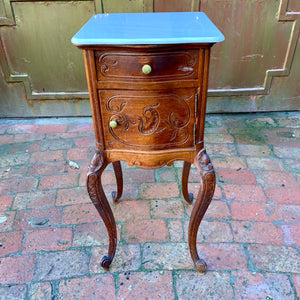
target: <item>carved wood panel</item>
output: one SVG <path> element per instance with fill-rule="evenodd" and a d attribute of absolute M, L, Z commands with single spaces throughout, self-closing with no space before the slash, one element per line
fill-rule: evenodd
<path fill-rule="evenodd" d="M 101 51 L 95 51 L 95 56 L 97 80 L 97 86 L 101 89 L 145 89 L 178 88 L 178 81 L 180 81 L 180 87 L 197 87 L 200 74 L 197 66 L 199 62 L 199 49 L 183 49 L 172 50 L 167 47 L 155 48 L 145 49 L 136 49 L 131 51 L 125 50 L 108 49 Z M 142 69 L 145 64 L 152 66 L 150 74 L 144 74 Z"/>
<path fill-rule="evenodd" d="M 98 51 L 95 52 L 97 75 L 97 79 L 101 81 L 109 80 L 128 81 L 159 81 L 166 80 L 164 81 L 183 79 L 198 79 L 198 55 L 199 51 L 196 49 L 189 49 L 191 50 L 171 51 L 161 51 L 153 50 L 149 52 L 107 51 L 102 52 Z M 152 69 L 150 74 L 146 75 L 141 71 L 144 64 L 149 64 Z"/>
<path fill-rule="evenodd" d="M 193 143 L 195 114 L 195 105 L 196 89 L 177 90 L 151 92 L 125 91 L 99 91 L 99 96 L 101 104 L 102 121 L 104 130 L 105 149 L 133 149 L 148 150 L 165 149 L 192 147 Z M 109 123 L 114 120 L 118 124 L 116 128 L 110 128 Z"/>

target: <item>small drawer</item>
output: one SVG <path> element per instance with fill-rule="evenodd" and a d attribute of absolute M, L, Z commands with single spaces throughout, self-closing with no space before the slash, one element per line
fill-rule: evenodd
<path fill-rule="evenodd" d="M 168 93 L 148 91 L 119 91 L 111 90 L 99 91 L 99 95 L 101 106 L 102 123 L 104 131 L 106 149 L 128 149 L 153 150 L 192 147 L 194 146 L 195 101 L 196 95 L 196 89 L 179 89 L 167 91 Z"/>
<path fill-rule="evenodd" d="M 95 51 L 96 72 L 97 80 L 102 83 L 104 88 L 118 88 L 112 84 L 114 82 L 120 84 L 124 83 L 128 86 L 122 86 L 122 88 L 130 88 L 127 83 L 131 83 L 134 88 L 135 85 L 150 84 L 154 83 L 159 84 L 164 84 L 165 82 L 184 81 L 193 81 L 196 83 L 189 86 L 196 86 L 198 77 L 199 49 L 159 50 L 148 49 L 148 51 L 140 51 L 134 50 L 130 51 L 126 50 L 115 50 Z M 111 85 L 105 86 L 105 83 L 109 83 L 110 81 Z"/>

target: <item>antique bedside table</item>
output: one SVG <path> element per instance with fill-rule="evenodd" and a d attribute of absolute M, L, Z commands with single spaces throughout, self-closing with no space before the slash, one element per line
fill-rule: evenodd
<path fill-rule="evenodd" d="M 171 165 L 176 160 L 184 161 L 182 177 L 182 192 L 184 200 L 192 205 L 193 195 L 188 193 L 187 185 L 191 162 L 195 165 L 201 175 L 201 186 L 191 214 L 188 233 L 188 242 L 191 256 L 198 271 L 204 273 L 207 265 L 198 255 L 196 247 L 197 232 L 201 221 L 212 199 L 215 187 L 215 172 L 203 144 L 210 49 L 214 43 L 223 41 L 224 37 L 203 12 L 183 12 L 181 13 L 161 13 L 99 14 L 92 17 L 72 39 L 72 43 L 83 50 L 96 140 L 96 149 L 89 168 L 87 183 L 88 193 L 104 222 L 109 236 L 109 244 L 108 255 L 101 259 L 101 266 L 108 269 L 115 255 L 117 237 L 115 220 L 101 183 L 101 176 L 107 164 L 112 163 L 117 183 L 117 191 L 112 194 L 114 201 L 118 201 L 122 194 L 123 181 L 120 161 L 126 161 L 129 166 L 137 166 L 146 169 L 153 169 Z"/>

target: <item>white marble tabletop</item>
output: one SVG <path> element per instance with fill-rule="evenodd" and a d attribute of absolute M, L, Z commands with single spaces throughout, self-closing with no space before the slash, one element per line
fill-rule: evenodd
<path fill-rule="evenodd" d="M 224 36 L 203 12 L 171 12 L 169 13 L 131 13 L 109 14 L 98 14 L 93 16 L 75 35 L 72 39 L 72 43 L 78 46 L 83 45 L 138 45 L 161 44 L 175 44 L 198 43 L 214 43 L 224 41 Z"/>

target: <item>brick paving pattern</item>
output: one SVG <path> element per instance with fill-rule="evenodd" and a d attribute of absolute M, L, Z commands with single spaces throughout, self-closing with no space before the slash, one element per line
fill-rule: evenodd
<path fill-rule="evenodd" d="M 173 166 L 151 171 L 132 168 L 122 163 L 125 183 L 123 196 L 119 204 L 113 204 L 110 194 L 115 188 L 115 179 L 110 165 L 103 175 L 103 183 L 116 218 L 118 233 L 118 246 L 116 255 L 109 273 L 100 268 L 99 260 L 106 254 L 108 242 L 106 230 L 86 191 L 85 184 L 87 168 L 93 153 L 94 141 L 93 126 L 90 118 L 48 120 L 0 120 L 0 300 L 15 299 L 110 299 L 259 299 L 278 300 L 297 299 L 300 294 L 300 149 L 300 112 L 283 113 L 212 115 L 207 116 L 205 139 L 207 151 L 213 162 L 217 175 L 217 185 L 215 195 L 198 232 L 198 250 L 209 266 L 207 273 L 201 277 L 194 269 L 189 254 L 187 242 L 188 221 L 192 208 L 182 200 L 180 183 L 182 162 L 175 162 Z M 196 169 L 192 167 L 189 179 L 189 190 L 196 194 L 199 187 L 199 178 Z M 70 160 L 76 162 L 80 168 L 73 169 L 67 164 Z"/>

